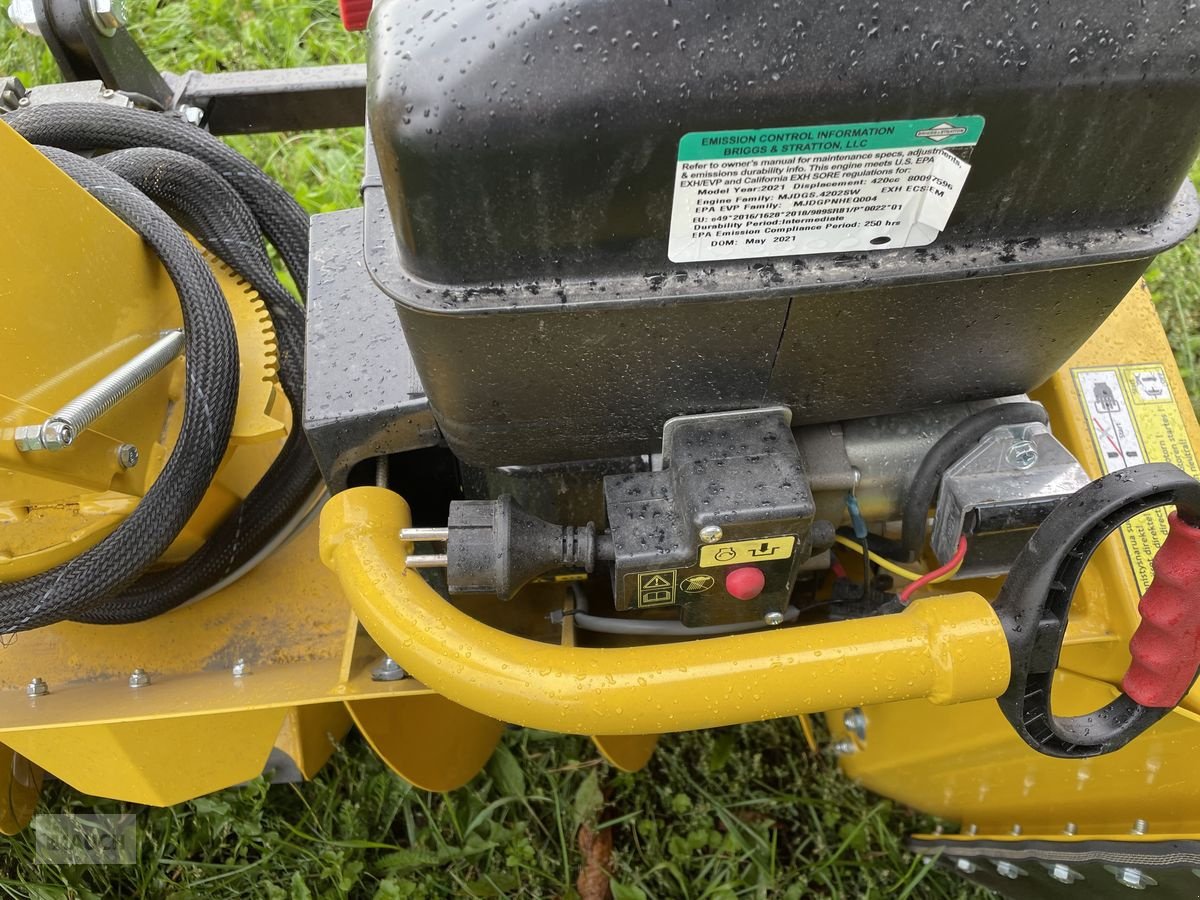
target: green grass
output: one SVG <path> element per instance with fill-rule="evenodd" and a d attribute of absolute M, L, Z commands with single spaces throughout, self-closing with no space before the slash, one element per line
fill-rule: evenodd
<path fill-rule="evenodd" d="M 510 732 L 489 767 L 466 788 L 443 796 L 416 790 L 388 772 L 359 738 L 352 738 L 312 783 L 274 787 L 261 780 L 169 809 L 148 809 L 84 797 L 57 783 L 47 784 L 41 809 L 46 812 L 135 810 L 142 837 L 137 865 L 87 868 L 38 865 L 30 831 L 0 845 L 0 896 L 25 897 L 437 897 L 449 895 L 549 897 L 572 896 L 583 859 L 576 833 L 611 827 L 613 891 L 616 900 L 646 897 L 865 897 L 961 898 L 983 896 L 944 872 L 924 866 L 902 848 L 905 834 L 934 824 L 846 782 L 829 757 L 808 752 L 794 719 L 667 737 L 646 772 L 629 776 L 609 768 L 584 739 L 524 731 Z M 129 4 L 134 34 L 163 69 L 212 71 L 347 62 L 363 58 L 362 37 L 342 32 L 332 1 L 262 0 L 135 0 Z M 326 133 L 238 138 L 230 142 L 260 163 L 312 212 L 355 206 L 362 155 L 360 129 Z M 1200 396 L 1200 341 L 1195 319 L 1200 308 L 1200 239 L 1195 238 L 1159 260 L 1149 276 L 1193 398 Z M 29 85 L 58 79 L 42 44 L 15 31 L 0 25 L 0 72 L 21 75 Z"/>

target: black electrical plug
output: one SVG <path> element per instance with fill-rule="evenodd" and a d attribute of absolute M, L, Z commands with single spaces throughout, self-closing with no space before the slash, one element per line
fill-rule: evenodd
<path fill-rule="evenodd" d="M 582 527 L 562 526 L 547 522 L 522 510 L 508 494 L 493 501 L 458 501 L 451 503 L 448 524 L 447 557 L 447 579 L 450 593 L 489 593 L 507 601 L 532 579 L 552 571 L 566 568 L 592 571 L 597 557 L 597 538 L 593 522 Z"/>

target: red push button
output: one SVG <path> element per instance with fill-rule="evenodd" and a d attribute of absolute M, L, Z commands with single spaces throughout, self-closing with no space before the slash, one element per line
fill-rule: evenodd
<path fill-rule="evenodd" d="M 743 566 L 728 571 L 725 577 L 725 588 L 730 595 L 740 600 L 747 601 L 754 599 L 763 591 L 765 584 L 765 575 L 759 568 L 751 566 Z"/>

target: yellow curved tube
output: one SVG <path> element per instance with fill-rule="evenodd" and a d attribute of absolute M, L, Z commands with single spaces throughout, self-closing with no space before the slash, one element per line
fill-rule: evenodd
<path fill-rule="evenodd" d="M 400 529 L 410 525 L 409 509 L 401 497 L 381 488 L 357 488 L 334 495 L 321 515 L 321 558 L 337 574 L 345 594 L 374 640 L 397 662 L 427 686 L 460 705 L 505 722 L 565 733 L 620 735 L 665 733 L 916 698 L 948 703 L 997 697 L 1009 680 L 1009 653 L 1001 624 L 988 603 L 976 593 L 961 593 L 915 601 L 905 612 L 895 615 L 670 644 L 627 648 L 577 648 L 542 643 L 503 632 L 460 612 L 404 565 L 412 545 L 399 539 Z"/>

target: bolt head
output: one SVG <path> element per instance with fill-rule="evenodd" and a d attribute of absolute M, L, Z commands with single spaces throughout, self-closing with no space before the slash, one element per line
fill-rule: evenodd
<path fill-rule="evenodd" d="M 41 431 L 41 440 L 45 449 L 52 451 L 62 449 L 71 445 L 75 437 L 73 429 L 66 421 L 52 420 L 43 424 Z"/>
<path fill-rule="evenodd" d="M 128 683 L 131 688 L 139 688 L 150 684 L 151 679 L 148 673 L 143 669 L 139 667 L 134 669 L 130 675 Z"/>
<path fill-rule="evenodd" d="M 721 540 L 723 536 L 723 531 L 720 526 L 714 525 L 708 525 L 700 529 L 699 533 L 699 537 L 702 542 L 708 544 L 714 543 Z"/>
<path fill-rule="evenodd" d="M 244 677 L 245 675 L 249 674 L 249 669 L 244 659 L 239 658 L 234 664 L 231 669 L 233 677 L 238 678 Z"/>
<path fill-rule="evenodd" d="M 855 735 L 861 740 L 865 740 L 866 735 L 867 719 L 861 708 L 854 708 L 845 712 L 843 716 L 843 724 L 846 730 Z"/>
<path fill-rule="evenodd" d="M 407 672 L 392 659 L 386 656 L 371 672 L 371 677 L 373 681 L 380 682 L 390 682 L 402 680 L 407 677 Z"/>
<path fill-rule="evenodd" d="M 119 465 L 124 469 L 129 469 L 133 468 L 138 464 L 139 458 L 139 451 L 135 445 L 126 443 L 119 446 L 117 450 L 117 457 Z"/>
<path fill-rule="evenodd" d="M 1148 822 L 1144 819 L 1136 819 L 1132 827 L 1131 832 L 1134 835 L 1145 835 L 1148 831 Z"/>
<path fill-rule="evenodd" d="M 776 611 L 770 611 L 764 615 L 763 622 L 770 626 L 777 626 L 783 623 L 784 619 L 783 613 Z"/>
<path fill-rule="evenodd" d="M 185 121 L 193 125 L 199 126 L 203 123 L 204 112 L 201 108 L 189 105 L 184 105 L 179 107 L 179 112 Z"/>
<path fill-rule="evenodd" d="M 13 0 L 8 7 L 8 16 L 11 22 L 19 28 L 34 36 L 40 37 L 41 35 L 34 9 L 33 0 Z"/>
<path fill-rule="evenodd" d="M 977 871 L 977 866 L 970 860 L 966 858 L 957 858 L 955 861 L 955 866 L 957 869 L 965 874 L 970 874 Z"/>
<path fill-rule="evenodd" d="M 1018 440 L 1011 444 L 1006 454 L 1006 460 L 1014 469 L 1023 470 L 1033 467 L 1037 462 L 1039 457 L 1038 449 L 1032 441 L 1026 440 Z"/>
<path fill-rule="evenodd" d="M 34 677 L 28 684 L 26 688 L 27 695 L 31 697 L 43 696 L 49 693 L 49 688 L 47 683 L 40 677 Z"/>
<path fill-rule="evenodd" d="M 853 741 L 847 739 L 838 741 L 831 745 L 831 749 L 835 756 L 847 756 L 856 753 L 858 749 Z"/>
<path fill-rule="evenodd" d="M 91 0 L 92 18 L 98 30 L 106 36 L 110 36 L 125 24 L 125 15 L 122 0 Z"/>

